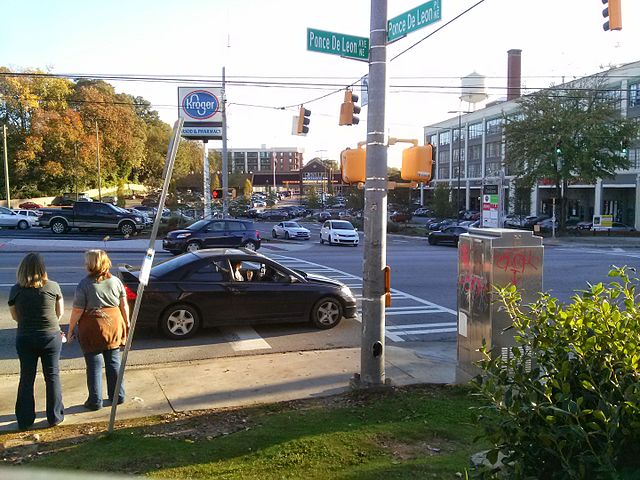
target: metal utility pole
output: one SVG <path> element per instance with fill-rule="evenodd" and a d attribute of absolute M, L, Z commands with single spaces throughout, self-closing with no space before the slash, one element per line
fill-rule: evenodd
<path fill-rule="evenodd" d="M 74 184 L 76 201 L 78 201 L 78 182 L 77 169 L 79 164 L 78 163 L 78 154 L 77 143 L 75 143 L 74 146 L 75 157 L 74 170 L 73 168 L 74 174 Z"/>
<path fill-rule="evenodd" d="M 212 193 L 211 189 L 209 161 L 207 153 L 207 140 L 203 140 L 203 180 L 204 202 L 204 213 L 203 211 L 204 218 L 209 218 L 211 215 L 211 197 Z"/>
<path fill-rule="evenodd" d="M 223 201 L 223 218 L 228 218 L 228 169 L 227 146 L 227 127 L 226 104 L 226 85 L 225 68 L 223 65 L 222 72 L 222 87 L 221 91 L 222 103 L 222 175 Z"/>
<path fill-rule="evenodd" d="M 97 168 L 97 172 L 99 199 L 100 203 L 102 201 L 101 192 L 101 171 L 99 151 L 99 138 L 98 123 L 96 119 L 95 121 L 96 137 L 96 152 Z"/>
<path fill-rule="evenodd" d="M 4 166 L 5 186 L 6 190 L 7 208 L 11 208 L 10 197 L 9 171 L 8 166 L 7 138 L 7 129 L 6 125 L 3 125 L 3 148 Z"/>
<path fill-rule="evenodd" d="M 386 265 L 387 189 L 387 147 L 385 143 L 386 55 L 387 0 L 371 0 L 369 76 L 369 97 L 367 121 L 365 199 L 364 218 L 364 243 L 361 356 L 361 373 L 354 378 L 354 384 L 361 387 L 372 387 L 385 385 L 385 290 L 384 269 Z"/>

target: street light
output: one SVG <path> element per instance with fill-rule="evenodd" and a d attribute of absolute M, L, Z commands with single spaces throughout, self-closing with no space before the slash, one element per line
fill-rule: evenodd
<path fill-rule="evenodd" d="M 472 113 L 471 111 L 461 110 L 457 110 L 453 111 L 448 111 L 448 113 L 453 114 L 458 114 L 458 158 L 457 181 L 456 204 L 456 219 L 460 222 L 460 201 L 461 179 L 461 168 L 462 146 L 461 123 L 461 118 L 462 114 Z"/>

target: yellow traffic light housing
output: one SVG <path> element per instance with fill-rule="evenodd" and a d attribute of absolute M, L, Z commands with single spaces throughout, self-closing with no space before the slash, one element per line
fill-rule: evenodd
<path fill-rule="evenodd" d="M 364 183 L 366 178 L 366 149 L 361 148 L 364 142 L 359 142 L 357 150 L 348 148 L 341 152 L 341 170 L 343 182 L 348 184 L 359 183 Z"/>
<path fill-rule="evenodd" d="M 308 117 L 311 115 L 311 111 L 301 106 L 300 109 L 297 123 L 296 128 L 296 135 L 306 135 L 309 131 L 310 118 Z"/>
<path fill-rule="evenodd" d="M 603 5 L 604 4 L 608 6 L 603 10 L 602 15 L 607 21 L 603 24 L 603 28 L 605 31 L 614 30 L 622 30 L 621 0 L 602 0 Z"/>
<path fill-rule="evenodd" d="M 419 146 L 415 145 L 407 149 L 403 150 L 401 172 L 401 178 L 404 180 L 429 183 L 432 177 L 433 155 L 433 149 L 431 143 L 424 146 Z"/>
<path fill-rule="evenodd" d="M 361 108 L 354 104 L 358 101 L 359 97 L 350 90 L 346 90 L 344 96 L 344 100 L 341 105 L 339 123 L 340 126 L 347 125 L 355 125 L 359 123 L 359 119 L 356 115 L 361 112 Z"/>

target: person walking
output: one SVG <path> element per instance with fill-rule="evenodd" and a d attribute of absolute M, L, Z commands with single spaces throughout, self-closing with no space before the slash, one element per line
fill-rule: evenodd
<path fill-rule="evenodd" d="M 64 409 L 59 371 L 59 361 L 63 336 L 61 332 L 59 322 L 64 310 L 63 296 L 58 283 L 48 279 L 44 261 L 39 253 L 28 253 L 21 261 L 16 273 L 17 283 L 11 287 L 8 303 L 11 316 L 17 323 L 16 348 L 20 363 L 20 377 L 15 410 L 19 430 L 29 429 L 36 419 L 34 392 L 34 384 L 37 371 L 38 359 L 41 360 L 46 389 L 46 415 L 49 426 L 56 426 L 64 421 Z"/>
<path fill-rule="evenodd" d="M 86 367 L 88 397 L 84 404 L 87 409 L 98 410 L 103 407 L 102 386 L 102 370 L 104 365 L 106 374 L 108 399 L 113 402 L 115 397 L 118 404 L 124 403 L 125 397 L 124 381 L 121 385 L 116 397 L 115 389 L 121 361 L 120 349 L 125 343 L 129 328 L 129 309 L 124 286 L 119 278 L 112 276 L 109 271 L 112 265 L 107 253 L 102 250 L 90 250 L 85 253 L 85 265 L 88 275 L 77 285 L 69 325 L 68 335 L 70 343 L 77 337 L 84 355 Z M 77 336 L 75 329 L 77 324 Z"/>

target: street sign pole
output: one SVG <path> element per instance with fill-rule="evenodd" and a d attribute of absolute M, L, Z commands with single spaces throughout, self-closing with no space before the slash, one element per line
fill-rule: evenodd
<path fill-rule="evenodd" d="M 385 143 L 386 55 L 386 41 L 387 0 L 371 0 L 370 38 L 371 42 L 369 68 L 369 100 L 367 120 L 365 202 L 364 215 L 364 243 L 361 355 L 361 373 L 355 376 L 352 383 L 356 386 L 366 388 L 385 385 L 385 286 L 384 271 L 386 264 L 387 190 L 387 147 Z"/>
<path fill-rule="evenodd" d="M 226 89 L 225 68 L 223 65 L 222 72 L 222 88 L 221 92 L 222 110 L 222 133 L 223 131 L 222 140 L 222 177 L 223 199 L 223 218 L 228 218 L 228 169 L 227 146 L 227 135 L 226 94 Z"/>
<path fill-rule="evenodd" d="M 205 138 L 203 141 L 203 181 L 204 203 L 204 218 L 209 218 L 211 214 L 211 191 L 210 170 L 209 159 L 207 153 L 207 141 Z"/>

